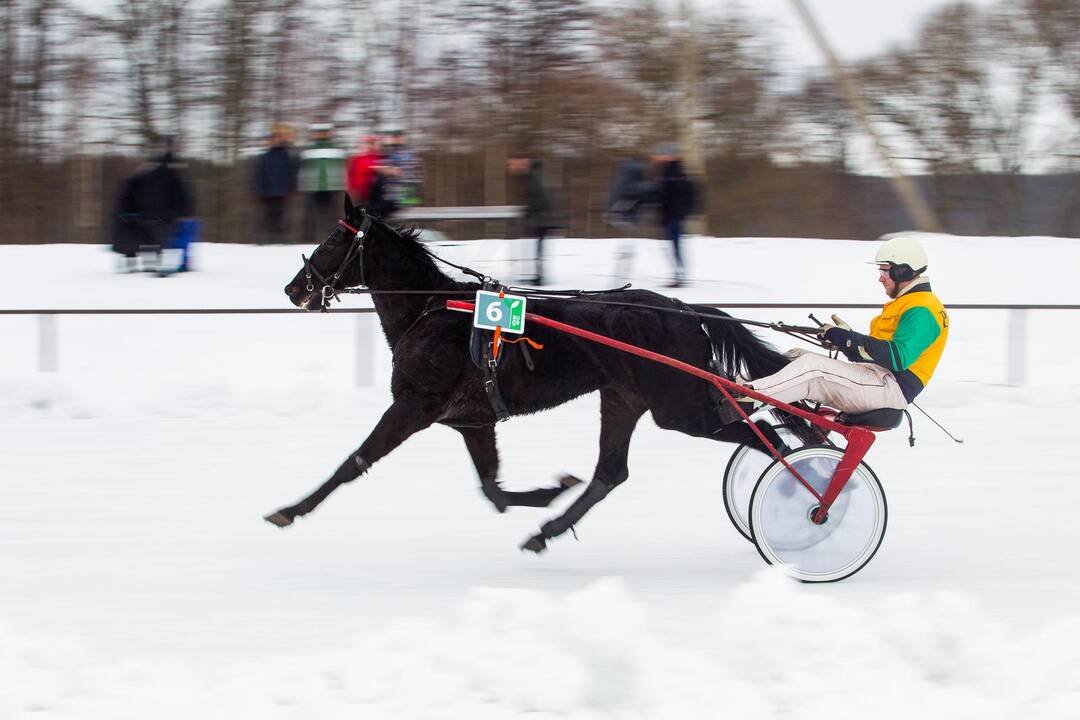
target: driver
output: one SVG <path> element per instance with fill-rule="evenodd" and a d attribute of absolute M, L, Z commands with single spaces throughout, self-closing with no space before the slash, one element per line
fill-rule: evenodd
<path fill-rule="evenodd" d="M 904 409 L 926 386 L 939 362 L 948 338 L 949 324 L 946 309 L 931 290 L 929 279 L 923 275 L 928 265 L 926 253 L 911 233 L 897 233 L 887 237 L 874 258 L 879 270 L 879 280 L 889 298 L 881 313 L 871 321 L 869 334 L 858 333 L 836 315 L 832 315 L 833 324 L 822 325 L 818 333 L 826 348 L 842 352 L 850 362 L 796 348 L 786 353 L 793 361 L 777 373 L 746 383 L 746 387 L 787 403 L 804 400 L 816 402 L 852 414 L 883 408 Z M 731 403 L 724 402 L 719 413 L 726 424 L 742 418 Z M 760 404 L 745 396 L 737 396 L 736 400 L 748 415 Z"/>

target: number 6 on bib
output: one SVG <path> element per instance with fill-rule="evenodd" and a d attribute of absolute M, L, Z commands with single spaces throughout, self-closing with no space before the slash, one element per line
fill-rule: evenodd
<path fill-rule="evenodd" d="M 500 297 L 500 293 L 481 290 L 476 293 L 473 325 L 478 328 L 492 330 L 499 328 L 504 332 L 519 334 L 524 332 L 526 297 L 506 294 Z"/>

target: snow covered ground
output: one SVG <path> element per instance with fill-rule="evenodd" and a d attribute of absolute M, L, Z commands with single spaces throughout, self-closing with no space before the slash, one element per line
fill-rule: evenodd
<path fill-rule="evenodd" d="M 1063 718 L 1080 709 L 1080 525 L 1075 518 L 1080 499 L 1072 447 L 1080 387 L 1074 373 L 1080 313 L 1036 312 L 1029 319 L 1027 387 L 1005 387 L 1008 322 L 1004 311 L 953 312 L 950 347 L 920 404 L 967 441 L 957 446 L 916 413 L 916 448 L 899 432 L 881 436 L 869 459 L 889 496 L 889 527 L 882 550 L 861 573 L 840 584 L 804 587 L 775 574 L 730 526 L 723 510 L 719 480 L 731 448 L 640 425 L 630 452 L 631 479 L 577 526 L 581 542 L 560 538 L 542 558 L 523 555 L 516 546 L 557 509 L 495 512 L 479 494 L 474 472 L 456 432 L 437 427 L 420 434 L 286 532 L 262 523 L 262 514 L 313 489 L 362 440 L 388 403 L 389 354 L 373 329 L 359 331 L 375 361 L 374 386 L 354 387 L 358 315 L 58 317 L 58 372 L 38 373 L 36 317 L 0 317 L 0 718 L 504 718 L 845 717 Z M 287 307 L 281 289 L 299 266 L 299 247 L 200 246 L 197 272 L 165 279 L 112 273 L 113 255 L 87 246 L 0 246 L 0 307 Z M 676 293 L 685 300 L 728 302 L 821 302 L 821 318 L 834 302 L 881 302 L 871 242 L 692 238 L 688 246 L 693 282 Z M 1075 303 L 1080 240 L 930 237 L 926 241 L 935 289 L 946 303 Z M 543 415 L 514 420 L 499 427 L 504 479 L 514 489 L 545 485 L 564 470 L 588 477 L 595 460 L 598 402 L 593 395 Z M 655 241 L 557 240 L 551 244 L 551 282 L 561 287 L 611 286 L 618 249 L 637 249 L 630 280 L 654 288 L 666 281 L 665 246 Z M 491 241 L 440 245 L 447 258 L 512 280 L 527 243 Z M 741 311 L 743 316 L 801 322 L 807 311 Z M 843 312 L 854 325 L 865 325 L 873 311 Z"/>

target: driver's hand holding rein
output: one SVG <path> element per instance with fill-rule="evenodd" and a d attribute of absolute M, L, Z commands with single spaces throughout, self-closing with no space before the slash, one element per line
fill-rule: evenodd
<path fill-rule="evenodd" d="M 834 348 L 842 352 L 849 362 L 812 352 L 787 352 L 792 362 L 775 374 L 753 380 L 746 386 L 783 402 L 812 401 L 849 413 L 860 413 L 881 408 L 903 409 L 925 388 L 939 361 L 948 338 L 949 324 L 946 309 L 931 290 L 929 279 L 924 275 L 928 266 L 927 255 L 912 233 L 901 233 L 888 237 L 875 256 L 880 281 L 889 299 L 881 313 L 871 321 L 869 334 L 858 333 L 836 315 L 832 316 L 833 323 L 821 326 L 819 336 L 828 349 Z M 742 418 L 732 406 L 726 405 L 721 413 L 724 422 L 732 422 Z M 755 407 L 747 398 L 739 401 L 747 412 Z"/>
<path fill-rule="evenodd" d="M 827 350 L 833 351 L 840 349 L 838 343 L 847 338 L 839 332 L 834 332 L 830 338 L 830 331 L 852 331 L 851 326 L 840 318 L 835 313 L 831 317 L 834 324 L 824 324 L 819 331 L 818 336 Z"/>

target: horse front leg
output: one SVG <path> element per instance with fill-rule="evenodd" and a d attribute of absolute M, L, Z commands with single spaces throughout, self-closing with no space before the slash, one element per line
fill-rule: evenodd
<path fill-rule="evenodd" d="M 430 411 L 426 411 L 417 403 L 400 398 L 390 406 L 361 446 L 340 465 L 330 478 L 309 495 L 296 504 L 284 507 L 264 517 L 266 521 L 283 528 L 292 524 L 295 519 L 311 512 L 339 486 L 355 479 L 368 470 L 377 461 L 388 454 L 413 434 L 430 426 L 435 421 L 435 415 Z"/>
<path fill-rule="evenodd" d="M 629 474 L 627 465 L 629 444 L 636 425 L 645 410 L 644 406 L 625 399 L 613 390 L 601 390 L 601 414 L 600 455 L 592 480 L 584 492 L 558 517 L 543 524 L 538 534 L 532 536 L 520 546 L 522 550 L 527 550 L 538 554 L 546 549 L 547 541 L 564 533 L 575 525 L 592 507 L 605 498 L 612 489 L 626 480 Z"/>
<path fill-rule="evenodd" d="M 482 492 L 501 514 L 510 506 L 547 507 L 558 497 L 567 490 L 581 483 L 579 479 L 571 475 L 565 475 L 561 477 L 557 486 L 550 488 L 542 488 L 529 491 L 508 491 L 503 489 L 497 481 L 499 459 L 494 425 L 475 428 L 457 428 L 463 437 L 468 451 L 479 476 Z"/>

